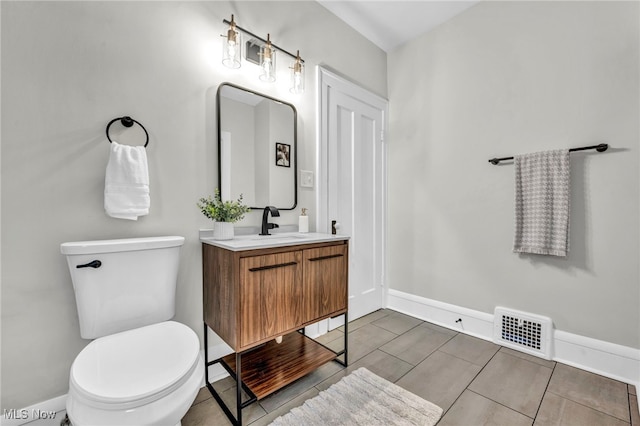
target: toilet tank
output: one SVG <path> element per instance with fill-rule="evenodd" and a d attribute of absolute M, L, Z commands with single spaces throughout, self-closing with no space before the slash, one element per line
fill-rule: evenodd
<path fill-rule="evenodd" d="M 168 320 L 175 315 L 175 298 L 180 249 L 184 242 L 184 237 L 176 236 L 72 242 L 61 244 L 61 253 L 66 255 L 75 294 L 80 326 L 81 338 L 92 339 Z"/>

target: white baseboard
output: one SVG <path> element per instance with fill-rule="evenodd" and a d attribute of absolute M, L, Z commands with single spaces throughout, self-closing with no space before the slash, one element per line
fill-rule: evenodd
<path fill-rule="evenodd" d="M 1 426 L 17 426 L 31 423 L 36 424 L 59 424 L 63 417 L 66 405 L 66 394 L 30 406 L 22 409 L 10 410 L 4 410 L 0 419 Z"/>
<path fill-rule="evenodd" d="M 430 299 L 417 296 L 391 289 L 388 290 L 387 307 L 389 308 L 441 326 L 486 340 L 492 341 L 493 337 L 493 315 Z"/>
<path fill-rule="evenodd" d="M 612 343 L 570 333 L 555 329 L 554 336 L 554 360 L 556 361 L 627 383 L 638 386 L 640 382 L 640 350 Z"/>
<path fill-rule="evenodd" d="M 554 330 L 552 348 L 552 360 L 569 365 L 626 383 L 635 385 L 638 391 L 640 380 L 640 350 L 559 330 Z M 390 289 L 388 293 L 388 308 L 392 309 L 435 324 L 489 341 L 493 341 L 493 314 L 486 313 Z"/>

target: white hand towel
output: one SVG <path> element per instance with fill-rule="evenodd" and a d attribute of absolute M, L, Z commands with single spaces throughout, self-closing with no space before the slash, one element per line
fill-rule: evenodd
<path fill-rule="evenodd" d="M 143 146 L 134 146 L 122 145 L 112 140 L 109 160 L 107 165 L 105 178 L 104 205 L 106 213 L 111 217 L 132 220 L 137 220 L 138 216 L 148 215 L 150 205 L 148 168 L 146 150 Z"/>
<path fill-rule="evenodd" d="M 515 207 L 516 225 L 513 252 L 560 256 L 566 256 L 569 248 L 570 159 L 568 150 L 555 150 L 515 156 L 516 200 Z"/>

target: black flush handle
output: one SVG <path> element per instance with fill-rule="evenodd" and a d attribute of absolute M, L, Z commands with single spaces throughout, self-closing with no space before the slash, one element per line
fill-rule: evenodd
<path fill-rule="evenodd" d="M 102 264 L 103 263 L 99 260 L 94 260 L 86 264 L 81 265 L 77 265 L 76 268 L 85 268 L 89 267 L 94 268 L 99 268 Z"/>

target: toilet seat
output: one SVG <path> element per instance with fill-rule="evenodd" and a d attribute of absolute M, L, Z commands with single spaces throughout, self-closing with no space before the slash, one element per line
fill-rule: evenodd
<path fill-rule="evenodd" d="M 148 404 L 169 394 L 188 380 L 199 364 L 199 341 L 196 335 L 188 326 L 172 321 L 167 321 L 99 338 L 87 345 L 76 358 L 72 366 L 70 376 L 70 390 L 77 399 L 88 405 L 98 408 L 113 410 L 129 409 Z"/>

